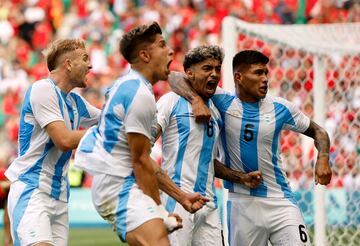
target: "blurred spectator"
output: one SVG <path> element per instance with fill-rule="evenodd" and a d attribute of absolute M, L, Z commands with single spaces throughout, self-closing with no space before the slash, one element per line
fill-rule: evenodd
<path fill-rule="evenodd" d="M 171 69 L 181 71 L 184 53 L 190 48 L 203 44 L 220 44 L 221 22 L 225 16 L 231 15 L 249 22 L 275 24 L 348 22 L 360 22 L 360 2 L 356 0 L 333 1 L 329 0 L 221 0 L 140 0 L 88 0 L 54 0 L 50 1 L 42 0 L 25 1 L 21 0 L 3 0 L 0 6 L 0 135 L 1 142 L 0 152 L 9 155 L 15 151 L 16 147 L 19 111 L 26 88 L 37 79 L 47 76 L 48 70 L 41 53 L 47 44 L 56 37 L 76 37 L 85 39 L 90 47 L 89 52 L 93 68 L 88 81 L 90 87 L 82 91 L 83 96 L 93 104 L 101 109 L 106 91 L 116 78 L 128 69 L 128 63 L 119 55 L 118 43 L 123 33 L 136 25 L 156 19 L 163 28 L 165 37 L 175 51 L 174 60 L 171 65 Z M 359 171 L 352 171 L 359 165 L 360 143 L 360 116 L 358 112 L 360 107 L 360 81 L 352 79 L 359 75 L 358 68 L 360 64 L 360 57 L 348 57 L 334 56 L 329 61 L 327 83 L 329 93 L 327 93 L 328 111 L 325 126 L 329 133 L 332 143 L 331 161 L 339 170 L 344 169 L 345 178 L 351 172 L 355 173 L 360 187 Z M 242 48 L 258 48 L 273 58 L 269 64 L 271 76 L 271 92 L 278 94 L 294 102 L 309 116 L 313 116 L 313 57 L 307 53 L 272 46 L 261 41 L 249 38 L 242 34 L 238 38 Z M 298 172 L 309 165 L 308 153 L 297 138 L 290 134 L 281 143 L 290 179 L 294 181 L 295 187 L 309 187 L 313 182 L 310 170 L 301 178 Z M 154 88 L 156 99 L 170 90 L 167 82 L 159 82 Z M 313 158 L 313 150 L 309 150 Z M 338 180 L 342 179 L 341 173 Z"/>

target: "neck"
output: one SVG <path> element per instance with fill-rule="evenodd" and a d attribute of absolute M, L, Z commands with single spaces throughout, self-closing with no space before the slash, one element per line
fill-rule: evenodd
<path fill-rule="evenodd" d="M 61 72 L 61 71 L 54 70 L 50 72 L 49 77 L 49 78 L 53 80 L 57 86 L 61 89 L 61 91 L 65 92 L 66 94 L 70 92 L 71 90 L 75 88 L 71 83 L 66 74 Z"/>
<path fill-rule="evenodd" d="M 152 69 L 151 69 L 147 66 L 144 64 L 133 64 L 132 63 L 131 68 L 141 74 L 147 81 L 153 85 L 158 81 L 155 79 L 154 78 Z"/>
<path fill-rule="evenodd" d="M 245 93 L 245 95 L 241 93 L 241 92 L 237 90 L 236 93 L 237 97 L 241 100 L 240 101 L 248 103 L 255 103 L 260 101 L 259 99 L 251 98 L 252 97 L 247 97 Z"/>

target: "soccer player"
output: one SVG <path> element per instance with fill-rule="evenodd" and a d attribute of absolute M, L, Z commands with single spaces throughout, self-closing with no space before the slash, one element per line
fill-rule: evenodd
<path fill-rule="evenodd" d="M 192 87 L 208 105 L 211 112 L 211 120 L 206 123 L 196 123 L 191 108 L 191 104 L 184 98 L 172 92 L 161 97 L 157 103 L 158 115 L 158 136 L 162 131 L 162 144 L 163 162 L 162 167 L 179 187 L 188 192 L 198 192 L 210 200 L 205 206 L 194 214 L 189 213 L 171 197 L 164 195 L 162 199 L 167 211 L 179 214 L 183 220 L 183 229 L 175 232 L 169 236 L 172 246 L 222 245 L 221 228 L 219 213 L 217 209 L 214 182 L 214 169 L 222 175 L 231 174 L 243 183 L 248 181 L 254 188 L 260 183 L 260 175 L 258 171 L 249 175 L 244 175 L 240 172 L 230 170 L 217 162 L 214 163 L 219 134 L 223 124 L 220 114 L 211 99 L 215 92 L 220 79 L 221 67 L 224 55 L 222 50 L 219 46 L 205 45 L 190 50 L 185 56 L 183 64 L 187 79 Z M 215 169 L 220 164 L 220 170 Z"/>
<path fill-rule="evenodd" d="M 236 91 L 235 95 L 218 88 L 212 99 L 214 103 L 219 110 L 224 122 L 225 130 L 222 136 L 225 153 L 225 163 L 232 169 L 248 172 L 258 170 L 262 171 L 263 181 L 259 187 L 250 189 L 241 184 L 230 182 L 225 182 L 225 186 L 229 191 L 229 199 L 227 204 L 229 232 L 229 242 L 230 246 L 267 245 L 269 239 L 273 245 L 311 245 L 304 221 L 283 170 L 280 155 L 280 134 L 283 129 L 292 130 L 313 138 L 318 154 L 315 169 L 315 184 L 327 185 L 330 181 L 332 173 L 329 163 L 329 151 L 330 141 L 326 131 L 299 111 L 294 104 L 281 98 L 267 95 L 268 87 L 268 57 L 255 50 L 246 50 L 237 53 L 233 59 L 233 72 Z M 173 89 L 184 96 L 190 101 L 201 98 L 188 86 L 186 90 L 182 89 L 187 85 L 183 82 L 177 91 L 176 86 L 179 82 L 172 84 Z M 201 117 L 206 118 L 205 112 Z"/>
<path fill-rule="evenodd" d="M 170 72 L 169 67 L 173 57 L 173 50 L 167 46 L 158 23 L 155 22 L 149 25 L 142 25 L 125 34 L 120 42 L 120 50 L 125 59 L 131 64 L 131 70 L 116 81 L 107 94 L 99 125 L 88 130 L 81 142 L 75 156 L 75 166 L 82 168 L 94 175 L 92 190 L 92 196 L 93 202 L 99 214 L 112 225 L 117 234 L 122 241 L 126 241 L 131 245 L 169 245 L 167 232 L 181 227 L 181 218 L 176 215 L 169 216 L 160 200 L 158 182 L 161 189 L 170 194 L 188 210 L 192 212 L 202 207 L 206 200 L 201 198 L 199 194 L 187 194 L 179 189 L 154 162 L 150 157 L 152 131 L 156 130 L 156 105 L 152 87 L 158 80 L 167 80 Z"/>
<path fill-rule="evenodd" d="M 14 245 L 55 245 L 64 246 L 68 244 L 68 210 L 67 205 L 69 194 L 69 186 L 67 177 L 68 165 L 72 150 L 76 148 L 85 131 L 77 129 L 81 127 L 86 128 L 98 122 L 100 110 L 92 106 L 79 95 L 70 91 L 77 87 L 86 88 L 86 76 L 91 68 L 88 54 L 86 50 L 84 41 L 77 39 L 59 39 L 50 44 L 46 52 L 47 65 L 50 72 L 49 77 L 35 82 L 26 92 L 21 111 L 19 135 L 19 152 L 18 156 L 9 167 L 5 174 L 12 183 L 8 199 L 8 207 Z"/>

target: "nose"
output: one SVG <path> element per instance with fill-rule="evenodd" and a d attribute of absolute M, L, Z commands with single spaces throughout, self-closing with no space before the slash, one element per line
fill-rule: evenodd
<path fill-rule="evenodd" d="M 215 68 L 213 69 L 212 70 L 210 76 L 212 78 L 218 78 L 220 75 L 220 71 L 219 71 Z"/>
<path fill-rule="evenodd" d="M 169 47 L 169 54 L 168 55 L 172 57 L 174 56 L 174 50 L 173 49 Z"/>

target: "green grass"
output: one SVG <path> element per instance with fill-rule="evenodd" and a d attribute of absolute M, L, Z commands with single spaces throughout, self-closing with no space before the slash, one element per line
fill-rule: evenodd
<path fill-rule="evenodd" d="M 70 233 L 69 246 L 127 246 L 127 244 L 121 242 L 113 231 L 109 228 L 77 228 L 75 229 L 71 228 Z M 329 229 L 327 230 L 329 243 L 329 246 L 337 246 L 342 245 L 350 246 L 360 245 L 360 233 L 358 229 L 349 227 L 345 228 Z M 2 245 L 3 234 L 3 230 L 0 228 L 0 245 Z M 313 230 L 310 229 L 309 233 L 313 244 Z"/>
<path fill-rule="evenodd" d="M 122 246 L 126 246 L 127 244 L 121 242 L 113 231 L 109 228 L 77 228 L 75 229 L 71 228 L 70 231 L 69 246 Z M 3 234 L 3 230 L 0 228 L 0 245 L 2 245 Z"/>

